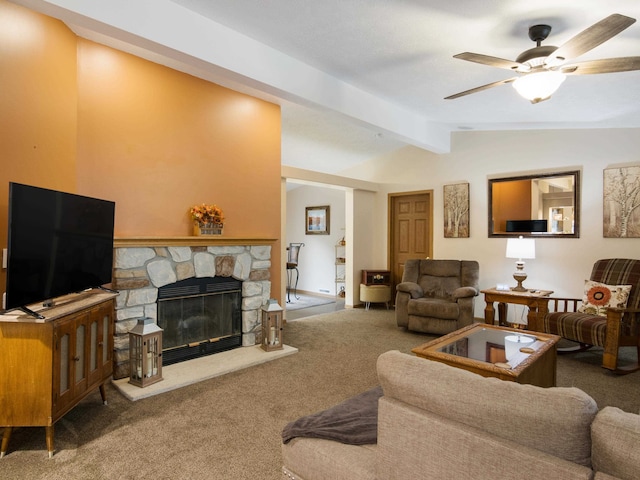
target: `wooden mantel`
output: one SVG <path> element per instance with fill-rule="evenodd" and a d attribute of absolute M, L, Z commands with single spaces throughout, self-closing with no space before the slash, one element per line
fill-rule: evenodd
<path fill-rule="evenodd" d="M 267 245 L 275 243 L 278 239 L 272 238 L 260 238 L 232 237 L 221 235 L 205 235 L 201 236 L 186 236 L 164 237 L 144 237 L 140 236 L 132 237 L 114 237 L 114 248 L 133 247 L 155 247 L 178 246 L 226 246 Z"/>

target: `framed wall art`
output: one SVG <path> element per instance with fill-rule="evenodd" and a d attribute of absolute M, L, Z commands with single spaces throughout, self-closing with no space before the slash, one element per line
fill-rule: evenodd
<path fill-rule="evenodd" d="M 310 235 L 329 235 L 330 231 L 330 206 L 314 206 L 305 208 L 305 234 Z"/>
<path fill-rule="evenodd" d="M 443 189 L 444 199 L 444 238 L 469 238 L 469 183 L 461 183 L 459 184 L 445 185 Z"/>
<path fill-rule="evenodd" d="M 640 165 L 624 167 L 604 169 L 603 197 L 603 238 L 640 238 Z"/>

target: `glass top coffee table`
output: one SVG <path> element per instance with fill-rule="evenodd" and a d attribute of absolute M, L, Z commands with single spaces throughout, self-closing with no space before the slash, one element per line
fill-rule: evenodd
<path fill-rule="evenodd" d="M 488 377 L 495 377 L 504 380 L 536 385 L 543 387 L 551 387 L 556 385 L 556 345 L 560 337 L 549 334 L 489 325 L 482 323 L 476 323 L 412 349 L 413 353 L 419 357 L 440 362 L 454 367 L 461 368 Z"/>

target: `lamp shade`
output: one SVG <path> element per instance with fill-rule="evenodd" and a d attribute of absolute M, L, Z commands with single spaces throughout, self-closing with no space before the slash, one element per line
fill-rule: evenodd
<path fill-rule="evenodd" d="M 525 259 L 535 259 L 535 239 L 524 238 L 521 236 L 518 238 L 511 238 L 507 239 L 506 258 Z"/>
<path fill-rule="evenodd" d="M 513 86 L 520 95 L 534 104 L 547 99 L 558 89 L 565 79 L 565 75 L 556 71 L 543 71 L 541 72 L 527 74 L 518 78 L 513 82 Z"/>

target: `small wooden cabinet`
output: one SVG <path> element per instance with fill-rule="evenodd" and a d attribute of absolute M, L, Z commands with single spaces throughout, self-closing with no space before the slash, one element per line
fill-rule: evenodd
<path fill-rule="evenodd" d="M 361 283 L 365 285 L 391 285 L 391 272 L 388 270 L 362 270 L 362 278 Z"/>
<path fill-rule="evenodd" d="M 362 277 L 360 287 L 360 301 L 364 303 L 366 310 L 369 310 L 370 304 L 373 303 L 385 303 L 388 310 L 390 299 L 391 301 L 390 271 L 386 270 L 362 270 Z"/>
<path fill-rule="evenodd" d="M 0 457 L 7 451 L 12 428 L 18 426 L 45 426 L 47 448 L 51 457 L 54 451 L 53 430 L 54 423 L 76 405 L 90 392 L 99 387 L 104 404 L 106 401 L 104 384 L 111 377 L 113 365 L 114 293 L 91 292 L 67 297 L 54 307 L 39 312 L 46 319 L 36 319 L 25 314 L 0 315 L 0 407 L 0 426 L 5 427 L 0 450 Z"/>

